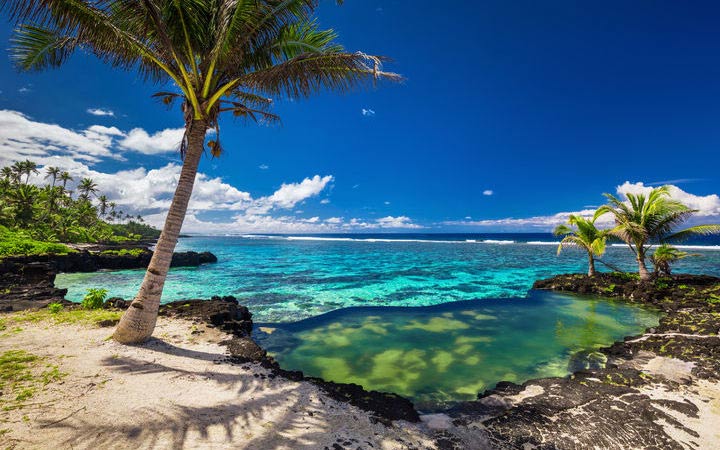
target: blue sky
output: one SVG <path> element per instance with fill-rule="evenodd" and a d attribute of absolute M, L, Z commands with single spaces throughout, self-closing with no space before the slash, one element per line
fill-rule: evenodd
<path fill-rule="evenodd" d="M 491 1 L 463 2 L 348 0 L 342 8 L 327 0 L 317 12 L 321 25 L 337 29 L 346 48 L 394 58 L 385 68 L 402 74 L 408 79 L 401 85 L 381 84 L 377 89 L 342 95 L 324 93 L 303 101 L 277 100 L 273 111 L 283 116 L 282 127 L 245 125 L 227 118 L 221 124 L 226 155 L 217 160 L 205 159 L 186 231 L 288 232 L 385 230 L 458 231 L 549 230 L 567 212 L 586 210 L 602 202 L 601 193 L 643 189 L 651 183 L 672 182 L 675 194 L 715 220 L 720 214 L 718 167 L 720 163 L 720 6 L 717 2 L 637 1 Z M 115 71 L 80 53 L 59 70 L 29 74 L 17 73 L 5 53 L 0 59 L 0 156 L 3 163 L 32 154 L 32 159 L 69 167 L 75 174 L 93 176 L 112 197 L 126 200 L 125 208 L 160 224 L 180 158 L 172 149 L 182 120 L 179 110 L 170 111 L 149 97 L 159 87 L 143 83 L 132 74 Z M 5 19 L 0 27 L 0 38 L 7 48 L 11 27 Z M 112 111 L 113 115 L 90 115 L 89 109 Z"/>

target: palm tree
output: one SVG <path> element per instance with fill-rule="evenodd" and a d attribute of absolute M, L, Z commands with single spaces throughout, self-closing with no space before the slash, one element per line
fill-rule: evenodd
<path fill-rule="evenodd" d="M 107 212 L 109 204 L 107 196 L 103 194 L 98 197 L 99 205 L 99 212 L 101 217 L 105 216 Z"/>
<path fill-rule="evenodd" d="M 628 245 L 635 255 L 639 270 L 640 280 L 648 280 L 651 276 L 646 265 L 647 252 L 655 242 L 677 241 L 693 235 L 707 235 L 720 233 L 720 225 L 697 225 L 681 231 L 675 231 L 676 227 L 688 220 L 697 211 L 689 208 L 681 202 L 670 198 L 669 186 L 662 186 L 651 190 L 647 195 L 626 193 L 627 203 L 610 194 L 604 194 L 610 203 L 602 206 L 595 213 L 595 219 L 607 213 L 613 214 L 615 226 L 610 232 Z"/>
<path fill-rule="evenodd" d="M 595 256 L 602 256 L 605 251 L 608 234 L 608 230 L 600 230 L 595 227 L 595 219 L 587 219 L 578 215 L 570 215 L 567 224 L 557 226 L 552 233 L 558 236 L 564 236 L 558 246 L 557 253 L 560 254 L 563 248 L 568 247 L 573 247 L 580 248 L 586 251 L 588 256 L 588 276 L 593 276 L 596 274 L 595 265 Z"/>
<path fill-rule="evenodd" d="M 52 179 L 51 183 L 51 187 L 54 188 L 55 186 L 56 181 L 61 172 L 61 168 L 55 167 L 50 166 L 46 168 L 46 174 L 45 179 L 50 178 Z"/>
<path fill-rule="evenodd" d="M 32 173 L 39 174 L 39 172 L 37 169 L 37 165 L 34 161 L 26 160 L 19 163 L 21 168 L 21 173 L 26 175 L 25 185 L 29 183 L 29 179 Z"/>
<path fill-rule="evenodd" d="M 19 67 L 26 70 L 38 70 L 62 64 L 76 48 L 86 49 L 113 66 L 138 71 L 141 76 L 157 82 L 172 82 L 177 91 L 156 94 L 168 106 L 180 100 L 186 131 L 179 147 L 183 163 L 178 183 L 162 233 L 140 289 L 127 313 L 123 317 L 114 335 L 116 340 L 125 343 L 143 342 L 152 334 L 156 321 L 159 302 L 172 256 L 182 226 L 209 128 L 215 130 L 215 137 L 208 144 L 212 156 L 219 156 L 222 152 L 219 130 L 219 118 L 222 111 L 253 120 L 276 121 L 279 117 L 269 112 L 272 102 L 268 96 L 306 97 L 323 89 L 342 91 L 382 78 L 400 80 L 399 75 L 381 72 L 381 58 L 358 52 L 347 52 L 335 42 L 336 34 L 331 30 L 321 30 L 312 18 L 319 0 L 144 0 L 140 1 L 112 0 L 97 1 L 83 0 L 5 0 L 0 2 L 20 24 L 13 40 L 13 57 Z"/>
<path fill-rule="evenodd" d="M 62 184 L 62 188 L 63 192 L 65 192 L 67 184 L 69 181 L 73 181 L 73 178 L 68 172 L 64 171 L 60 174 L 59 179 L 61 180 Z"/>
<path fill-rule="evenodd" d="M 77 189 L 80 193 L 79 197 L 84 200 L 89 200 L 90 194 L 94 194 L 98 191 L 96 183 L 91 179 L 87 178 L 83 178 L 77 187 Z"/>
<path fill-rule="evenodd" d="M 691 254 L 680 250 L 666 243 L 662 243 L 650 257 L 650 259 L 654 267 L 655 274 L 659 276 L 667 276 L 671 275 L 671 270 L 670 265 L 682 259 L 692 256 L 699 256 L 696 254 Z"/>

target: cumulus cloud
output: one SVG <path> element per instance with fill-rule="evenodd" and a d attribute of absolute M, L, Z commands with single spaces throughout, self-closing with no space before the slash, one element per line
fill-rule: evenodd
<path fill-rule="evenodd" d="M 98 132 L 99 128 L 91 127 L 83 131 L 75 131 L 57 125 L 33 121 L 28 117 L 16 111 L 0 110 L 0 162 L 4 165 L 11 161 L 25 159 L 36 159 L 54 154 L 64 154 L 80 160 L 91 162 L 97 162 L 102 158 L 119 158 L 109 150 L 113 139 L 110 135 Z"/>
<path fill-rule="evenodd" d="M 265 214 L 274 209 L 292 209 L 300 202 L 320 194 L 325 188 L 334 178 L 330 175 L 322 177 L 317 175 L 311 178 L 305 178 L 301 183 L 294 183 L 284 184 L 276 191 L 272 195 L 258 199 L 248 211 L 253 214 Z"/>
<path fill-rule="evenodd" d="M 184 129 L 168 129 L 151 134 L 139 127 L 126 133 L 115 127 L 93 125 L 83 130 L 74 130 L 59 125 L 36 121 L 20 112 L 9 110 L 0 110 L 0 164 L 6 164 L 11 161 L 26 159 L 31 159 L 42 164 L 44 158 L 55 155 L 67 156 L 92 164 L 108 158 L 119 160 L 123 159 L 122 152 L 118 152 L 116 148 L 151 155 L 177 151 Z"/>
<path fill-rule="evenodd" d="M 184 134 L 184 128 L 170 129 L 166 129 L 155 133 L 151 135 L 146 131 L 140 128 L 135 128 L 125 135 L 123 139 L 118 143 L 121 148 L 131 150 L 148 155 L 152 155 L 166 153 L 177 150 L 179 147 Z"/>
<path fill-rule="evenodd" d="M 126 213 L 143 215 L 150 224 L 162 226 L 179 178 L 181 166 L 173 162 L 156 168 L 141 167 L 112 171 L 101 171 L 94 168 L 97 163 L 111 159 L 123 159 L 121 149 L 151 155 L 175 150 L 182 136 L 183 129 L 168 129 L 153 133 L 137 128 L 126 132 L 114 126 L 93 125 L 81 130 L 74 130 L 58 125 L 35 121 L 18 111 L 0 110 L 0 165 L 6 165 L 22 159 L 31 159 L 39 164 L 40 174 L 32 176 L 30 181 L 39 184 L 44 183 L 44 169 L 48 166 L 55 166 L 69 172 L 75 180 L 68 185 L 71 190 L 81 178 L 91 178 L 97 183 L 100 191 Z M 342 217 L 302 217 L 302 211 L 291 214 L 286 213 L 307 200 L 321 194 L 335 180 L 332 175 L 314 175 L 298 182 L 284 183 L 272 193 L 255 197 L 249 193 L 239 190 L 221 178 L 198 172 L 183 231 L 200 233 L 237 232 L 337 232 L 370 229 L 413 229 L 421 227 L 405 216 L 390 216 L 374 220 L 352 219 L 346 222 Z M 211 214 L 212 220 L 203 220 L 205 214 Z M 330 203 L 326 197 L 321 204 Z"/>
<path fill-rule="evenodd" d="M 269 166 L 265 164 L 261 164 L 261 165 L 257 167 L 262 170 L 266 170 L 269 169 Z"/>
<path fill-rule="evenodd" d="M 363 108 L 361 111 L 363 116 L 367 117 L 371 117 L 375 116 L 376 112 L 374 110 L 370 109 Z"/>
<path fill-rule="evenodd" d="M 490 196 L 494 195 L 494 191 L 492 190 L 485 190 L 481 193 L 485 196 Z"/>
<path fill-rule="evenodd" d="M 115 114 L 112 110 L 100 108 L 89 108 L 88 107 L 87 112 L 88 113 L 95 116 L 106 116 L 113 117 L 116 115 Z"/>

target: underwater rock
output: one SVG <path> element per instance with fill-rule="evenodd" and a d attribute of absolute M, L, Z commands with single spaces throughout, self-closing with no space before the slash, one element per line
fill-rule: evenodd
<path fill-rule="evenodd" d="M 604 369 L 608 359 L 606 355 L 600 352 L 592 350 L 583 350 L 572 354 L 568 363 L 568 371 L 572 373 L 585 370 L 589 370 Z"/>

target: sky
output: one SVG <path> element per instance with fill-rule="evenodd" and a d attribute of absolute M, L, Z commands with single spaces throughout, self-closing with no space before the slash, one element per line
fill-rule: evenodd
<path fill-rule="evenodd" d="M 345 94 L 324 92 L 305 100 L 274 99 L 273 112 L 282 116 L 281 126 L 245 124 L 226 117 L 220 122 L 225 155 L 203 159 L 183 231 L 201 233 L 423 232 L 549 231 L 571 212 L 589 211 L 603 203 L 602 193 L 640 192 L 661 184 L 671 184 L 673 195 L 699 210 L 700 220 L 720 223 L 720 26 L 720 3 L 709 1 L 503 1 L 348 0 L 341 6 L 323 0 L 316 14 L 320 25 L 337 30 L 346 49 L 391 57 L 384 69 L 402 74 L 406 81 Z M 77 178 L 90 177 L 126 212 L 143 215 L 150 223 L 161 226 L 182 164 L 177 149 L 183 126 L 180 110 L 170 110 L 150 97 L 163 87 L 145 83 L 133 74 L 115 70 L 80 52 L 61 68 L 38 73 L 19 73 L 4 50 L 0 55 L 0 166 L 25 158 L 67 169 Z M 12 27 L 4 15 L 0 21 L 0 48 L 8 48 Z"/>

